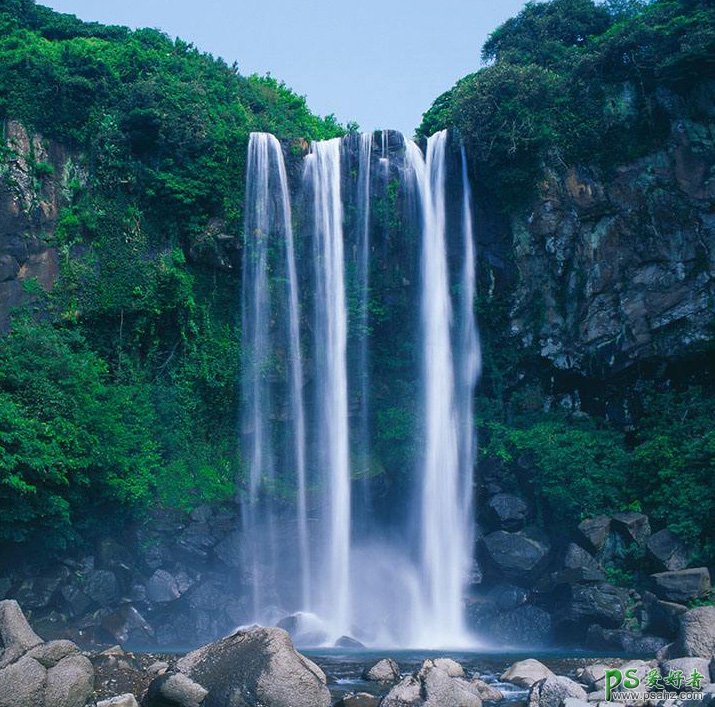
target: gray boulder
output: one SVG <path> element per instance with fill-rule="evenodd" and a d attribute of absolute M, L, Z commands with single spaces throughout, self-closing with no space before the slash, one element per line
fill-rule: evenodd
<path fill-rule="evenodd" d="M 482 680 L 478 677 L 474 677 L 470 682 L 471 686 L 477 690 L 482 700 L 496 702 L 504 699 L 504 694 L 498 689 L 492 685 Z"/>
<path fill-rule="evenodd" d="M 14 662 L 30 649 L 42 643 L 42 639 L 34 633 L 17 602 L 13 600 L 5 600 L 0 602 L 0 640 L 3 649 L 0 655 L 0 669 Z"/>
<path fill-rule="evenodd" d="M 651 575 L 655 594 L 664 600 L 678 602 L 685 602 L 702 597 L 708 594 L 711 588 L 711 583 L 708 569 L 704 567 L 658 573 Z"/>
<path fill-rule="evenodd" d="M 89 660 L 79 653 L 77 646 L 69 641 L 52 641 L 45 644 L 32 630 L 16 601 L 2 601 L 0 605 L 0 639 L 4 648 L 0 656 L 0 707 L 84 707 L 93 692 L 94 670 Z"/>
<path fill-rule="evenodd" d="M 46 707 L 85 707 L 86 702 L 93 693 L 94 685 L 94 669 L 89 659 L 78 653 L 63 658 L 53 667 L 47 669 L 44 703 Z"/>
<path fill-rule="evenodd" d="M 481 699 L 478 689 L 457 675 L 462 667 L 448 659 L 438 659 L 436 660 L 426 660 L 418 674 L 424 697 L 424 707 L 481 707 Z M 437 660 L 442 661 L 438 666 Z"/>
<path fill-rule="evenodd" d="M 139 707 L 136 699 L 133 694 L 126 694 L 99 701 L 98 700 L 96 707 Z"/>
<path fill-rule="evenodd" d="M 629 511 L 628 512 L 614 513 L 611 519 L 611 528 L 622 535 L 627 544 L 634 542 L 641 546 L 645 545 L 651 533 L 649 519 L 645 514 Z"/>
<path fill-rule="evenodd" d="M 663 569 L 667 571 L 675 571 L 685 569 L 688 564 L 688 554 L 686 546 L 680 539 L 667 529 L 663 529 L 650 536 L 647 542 L 647 548 L 650 556 L 662 565 Z"/>
<path fill-rule="evenodd" d="M 547 565 L 550 547 L 546 542 L 533 538 L 522 532 L 516 533 L 510 533 L 500 529 L 483 537 L 482 542 L 488 563 L 500 574 L 507 578 L 524 580 L 536 577 Z"/>
<path fill-rule="evenodd" d="M 577 574 L 580 581 L 605 581 L 605 576 L 597 560 L 591 554 L 575 543 L 571 543 L 568 547 L 564 559 L 564 566 L 567 570 L 571 570 L 573 574 Z"/>
<path fill-rule="evenodd" d="M 98 701 L 96 707 L 139 707 L 136 699 L 134 695 L 129 693 L 104 700 Z"/>
<path fill-rule="evenodd" d="M 157 569 L 147 582 L 146 587 L 146 594 L 148 601 L 156 603 L 165 603 L 173 601 L 180 597 L 180 593 L 177 581 L 173 575 L 167 571 L 162 569 Z"/>
<path fill-rule="evenodd" d="M 363 679 L 384 684 L 389 684 L 397 682 L 400 677 L 400 672 L 398 664 L 392 659 L 387 658 L 379 661 L 371 667 L 363 671 L 362 675 Z"/>
<path fill-rule="evenodd" d="M 522 529 L 526 523 L 528 512 L 528 506 L 521 498 L 507 493 L 499 493 L 492 496 L 488 503 L 488 512 L 494 523 L 499 528 L 510 531 L 517 531 Z"/>
<path fill-rule="evenodd" d="M 527 659 L 513 664 L 501 675 L 500 681 L 512 683 L 521 687 L 529 688 L 536 683 L 547 678 L 555 675 L 547 666 L 534 659 Z"/>
<path fill-rule="evenodd" d="M 447 673 L 448 677 L 457 677 L 461 678 L 465 676 L 463 667 L 456 661 L 450 658 L 435 658 L 432 662 L 435 667 Z"/>
<path fill-rule="evenodd" d="M 528 701 L 528 707 L 562 707 L 562 705 L 567 698 L 574 698 L 578 700 L 587 701 L 587 694 L 581 685 L 566 677 L 553 675 L 534 684 L 530 689 Z"/>
<path fill-rule="evenodd" d="M 380 698 L 368 693 L 361 692 L 359 693 L 350 693 L 344 696 L 336 703 L 334 707 L 379 707 L 381 701 Z"/>
<path fill-rule="evenodd" d="M 684 655 L 711 659 L 715 657 L 715 606 L 705 606 L 692 609 L 682 615 L 678 640 L 678 646 Z"/>
<path fill-rule="evenodd" d="M 296 651 L 287 632 L 277 628 L 255 628 L 238 631 L 232 635 L 196 650 L 179 660 L 176 666 L 177 671 L 209 691 L 205 701 L 205 707 L 246 707 L 257 704 L 267 707 L 328 707 L 331 703 L 324 673 L 314 664 Z M 172 676 L 162 676 L 157 680 L 166 680 Z"/>
<path fill-rule="evenodd" d="M 175 673 L 170 675 L 163 675 L 153 681 L 150 685 L 144 703 L 145 707 L 202 707 L 209 691 L 182 673 Z"/>
<path fill-rule="evenodd" d="M 708 684 L 712 682 L 710 676 L 710 660 L 706 658 L 690 657 L 685 657 L 664 661 L 661 666 L 661 671 L 664 676 L 672 670 L 680 670 L 687 678 L 694 671 L 699 672 L 704 677 L 703 684 Z"/>
<path fill-rule="evenodd" d="M 645 627 L 648 632 L 670 638 L 675 638 L 678 632 L 682 615 L 687 611 L 687 607 L 681 604 L 660 600 L 652 592 L 644 592 L 642 597 L 645 610 Z"/>
<path fill-rule="evenodd" d="M 409 675 L 404 678 L 388 692 L 380 704 L 380 707 L 421 707 L 424 703 L 421 694 L 422 687 L 420 679 L 415 675 Z"/>
<path fill-rule="evenodd" d="M 578 525 L 578 529 L 587 545 L 596 553 L 600 552 L 604 547 L 607 541 L 611 527 L 611 520 L 606 516 L 597 516 L 597 517 L 586 519 Z"/>
<path fill-rule="evenodd" d="M 624 621 L 627 593 L 623 589 L 607 584 L 597 585 L 576 585 L 569 588 L 568 593 L 564 598 L 562 606 L 556 614 L 557 623 L 581 627 L 594 623 L 615 628 L 621 625 Z"/>
<path fill-rule="evenodd" d="M 84 591 L 92 600 L 101 606 L 106 607 L 112 606 L 117 600 L 119 593 L 119 585 L 116 575 L 111 570 L 90 570 L 85 578 L 85 582 Z"/>

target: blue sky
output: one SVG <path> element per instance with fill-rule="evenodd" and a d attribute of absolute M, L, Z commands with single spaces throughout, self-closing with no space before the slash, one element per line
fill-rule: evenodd
<path fill-rule="evenodd" d="M 363 129 L 396 128 L 411 135 L 434 98 L 452 86 L 458 78 L 479 68 L 479 53 L 484 40 L 495 27 L 522 8 L 525 0 L 444 0 L 429 3 L 424 0 L 362 0 L 350 3 L 335 0 L 102 0 L 39 0 L 40 4 L 90 20 L 136 27 L 157 27 L 172 36 L 179 36 L 230 63 L 237 61 L 242 73 L 270 73 L 307 98 L 311 108 L 320 114 L 335 113 L 340 121 L 356 120 Z"/>

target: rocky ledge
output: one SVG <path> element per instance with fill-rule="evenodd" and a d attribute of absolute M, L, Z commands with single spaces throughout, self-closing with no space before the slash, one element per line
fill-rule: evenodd
<path fill-rule="evenodd" d="M 562 662 L 568 675 L 559 675 L 538 660 L 528 659 L 513 664 L 497 676 L 466 669 L 450 657 L 428 658 L 418 669 L 404 674 L 397 662 L 387 657 L 364 669 L 361 680 L 366 690 L 355 692 L 331 689 L 340 681 L 328 677 L 318 665 L 296 651 L 287 632 L 278 628 L 253 627 L 239 631 L 182 656 L 130 653 L 119 646 L 97 653 L 83 653 L 69 640 L 43 641 L 32 629 L 16 601 L 0 601 L 0 707 L 240 707 L 453 707 L 482 707 L 482 703 L 525 703 L 530 707 L 611 707 L 606 700 L 606 670 L 617 668 L 624 675 L 636 675 L 644 686 L 651 675 L 683 675 L 686 680 L 698 675 L 697 700 L 673 698 L 625 702 L 640 707 L 684 707 L 691 704 L 706 707 L 715 704 L 715 606 L 694 607 L 681 616 L 677 640 L 649 660 L 579 659 Z"/>

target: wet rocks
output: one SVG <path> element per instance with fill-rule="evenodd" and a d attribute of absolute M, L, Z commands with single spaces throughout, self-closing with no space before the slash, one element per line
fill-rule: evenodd
<path fill-rule="evenodd" d="M 363 679 L 384 684 L 389 684 L 397 682 L 400 677 L 400 671 L 397 662 L 391 659 L 387 658 L 379 661 L 371 667 L 364 670 L 362 675 Z"/>
<path fill-rule="evenodd" d="M 528 659 L 514 663 L 501 676 L 500 680 L 503 682 L 509 682 L 519 686 L 529 688 L 536 683 L 554 675 L 552 671 L 546 666 L 540 662 L 534 659 Z"/>
<path fill-rule="evenodd" d="M 654 593 L 660 598 L 668 601 L 685 602 L 705 596 L 711 590 L 711 582 L 708 569 L 704 567 L 658 573 L 651 575 Z"/>
<path fill-rule="evenodd" d="M 528 707 L 561 707 L 565 700 L 569 698 L 586 701 L 588 696 L 582 686 L 567 677 L 552 675 L 537 682 L 531 687 L 528 700 Z"/>
<path fill-rule="evenodd" d="M 11 600 L 0 601 L 0 636 L 3 648 L 0 658 L 0 693 L 4 707 L 84 707 L 93 691 L 94 672 L 91 662 L 80 653 L 76 645 L 69 641 L 52 641 L 45 643 L 32 631 L 17 603 Z"/>
<path fill-rule="evenodd" d="M 313 663 L 295 651 L 287 631 L 275 628 L 256 628 L 239 632 L 193 651 L 178 661 L 174 670 L 154 679 L 148 692 L 152 697 L 147 707 L 159 707 L 168 694 L 188 694 L 200 704 L 199 695 L 205 690 L 205 706 L 242 707 L 247 704 L 260 704 L 266 707 L 330 707 L 330 697 L 324 673 Z M 189 703 L 179 703 L 180 707 L 189 707 Z"/>
<path fill-rule="evenodd" d="M 522 580 L 534 578 L 543 570 L 548 561 L 550 546 L 544 539 L 532 537 L 524 532 L 512 533 L 502 530 L 491 533 L 481 539 L 487 561 L 498 574 L 509 579 L 518 579 Z"/>
<path fill-rule="evenodd" d="M 651 557 L 661 565 L 665 571 L 676 571 L 685 569 L 688 564 L 688 553 L 685 544 L 670 531 L 666 528 L 651 535 L 647 542 L 647 548 Z"/>
<path fill-rule="evenodd" d="M 678 647 L 683 655 L 701 657 L 710 659 L 715 658 L 715 606 L 705 606 L 691 609 L 682 615 L 678 640 Z"/>

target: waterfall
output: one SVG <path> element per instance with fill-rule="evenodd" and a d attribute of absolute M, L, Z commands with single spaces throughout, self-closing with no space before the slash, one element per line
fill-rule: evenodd
<path fill-rule="evenodd" d="M 243 501 L 244 535 L 252 579 L 252 603 L 255 618 L 262 617 L 272 601 L 271 588 L 279 584 L 278 569 L 283 561 L 281 557 L 292 552 L 298 559 L 301 592 L 298 606 L 306 606 L 311 594 L 311 576 L 307 517 L 305 424 L 298 288 L 288 181 L 280 143 L 274 136 L 264 133 L 252 133 L 248 150 L 242 305 L 243 346 L 244 350 L 243 403 L 244 461 L 248 468 L 248 495 Z M 284 432 L 286 450 L 277 453 L 274 446 L 275 435 L 271 423 L 278 406 L 270 369 L 277 350 L 283 350 L 288 359 L 290 428 Z M 297 544 L 279 539 L 276 526 L 279 516 L 285 515 L 276 498 L 276 486 L 281 482 L 278 466 L 288 464 L 295 469 Z M 269 273 L 280 276 L 283 287 L 271 287 Z"/>
<path fill-rule="evenodd" d="M 344 272 L 345 268 L 341 187 L 341 139 L 313 143 L 305 162 L 305 179 L 309 182 L 313 200 L 313 210 L 315 285 L 315 339 L 316 377 L 318 381 L 317 420 L 321 474 L 321 506 L 323 514 L 322 553 L 322 586 L 321 615 L 338 634 L 350 632 L 350 555 L 351 501 L 348 420 L 347 369 L 347 315 Z"/>
<path fill-rule="evenodd" d="M 425 158 L 417 145 L 396 133 L 381 132 L 312 143 L 302 162 L 302 186 L 290 190 L 281 144 L 271 135 L 252 134 L 248 156 L 242 298 L 243 341 L 242 450 L 245 477 L 242 506 L 242 576 L 251 588 L 253 603 L 246 621 L 277 622 L 298 611 L 292 625 L 299 644 L 331 643 L 344 634 L 372 645 L 432 648 L 473 646 L 464 615 L 464 597 L 472 565 L 474 433 L 473 398 L 481 361 L 473 305 L 475 290 L 475 248 L 465 150 L 455 150 L 445 131 L 429 137 Z M 373 456 L 393 447 L 378 444 L 382 421 L 403 410 L 416 419 L 412 437 L 396 467 L 377 459 L 378 479 L 373 479 Z M 380 332 L 370 304 L 390 320 L 392 329 Z M 369 372 L 374 357 L 379 395 Z M 379 368 L 386 363 L 396 368 L 395 377 Z M 379 475 L 393 474 L 394 482 L 386 484 Z M 297 216 L 294 236 L 291 205 Z"/>

